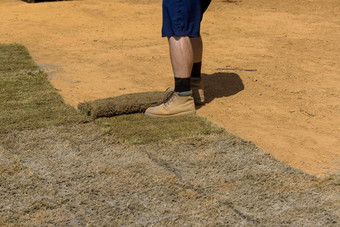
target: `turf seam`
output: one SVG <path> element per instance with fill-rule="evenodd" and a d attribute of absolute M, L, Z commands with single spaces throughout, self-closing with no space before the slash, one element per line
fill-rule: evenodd
<path fill-rule="evenodd" d="M 201 195 L 202 197 L 206 198 L 210 196 L 226 196 L 224 195 L 213 191 L 209 193 L 205 193 L 202 191 L 209 191 L 208 189 L 203 187 L 201 188 L 197 188 L 190 183 L 190 182 L 183 180 L 183 178 L 180 172 L 170 165 L 170 164 L 163 160 L 158 159 L 153 156 L 148 152 L 146 150 L 142 150 L 142 152 L 146 154 L 149 159 L 154 163 L 165 170 L 174 174 L 176 178 L 186 186 L 187 187 L 182 189 L 190 189 Z M 217 202 L 221 205 L 223 205 L 227 207 L 235 213 L 244 220 L 253 224 L 260 224 L 259 220 L 255 220 L 248 215 L 243 213 L 234 206 L 232 202 L 221 199 Z"/>
<path fill-rule="evenodd" d="M 143 152 L 146 154 L 151 161 L 161 167 L 167 171 L 172 173 L 182 182 L 184 182 L 183 179 L 182 175 L 174 168 L 164 161 L 162 160 L 157 159 L 154 157 L 148 152 L 144 150 Z"/>

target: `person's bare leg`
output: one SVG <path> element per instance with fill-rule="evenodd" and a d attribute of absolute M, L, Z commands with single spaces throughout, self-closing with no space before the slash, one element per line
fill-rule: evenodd
<path fill-rule="evenodd" d="M 190 78 L 191 72 L 193 66 L 194 58 L 192 43 L 190 38 L 186 36 L 173 36 L 168 38 L 169 42 L 169 46 L 170 54 L 171 61 L 174 75 L 177 78 Z"/>
<path fill-rule="evenodd" d="M 190 38 L 191 43 L 193 50 L 193 63 L 197 63 L 202 62 L 203 46 L 202 38 L 200 37 L 196 37 L 194 38 Z"/>

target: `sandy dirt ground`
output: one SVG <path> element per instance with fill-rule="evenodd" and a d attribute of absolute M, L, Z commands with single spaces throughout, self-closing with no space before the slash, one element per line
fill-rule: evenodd
<path fill-rule="evenodd" d="M 279 159 L 306 172 L 319 176 L 340 170 L 340 52 L 339 48 L 340 40 L 340 4 L 338 0 L 257 0 L 229 1 L 213 0 L 202 25 L 202 36 L 205 41 L 204 71 L 207 88 L 207 104 L 198 110 L 198 114 L 217 124 L 221 125 L 231 132 L 252 141 L 265 151 L 269 152 Z M 35 60 L 48 73 L 51 82 L 69 104 L 75 106 L 80 102 L 135 92 L 162 90 L 173 84 L 166 39 L 160 38 L 161 22 L 161 0 L 85 0 L 28 4 L 19 0 L 0 0 L 0 43 L 21 43 L 27 47 Z"/>

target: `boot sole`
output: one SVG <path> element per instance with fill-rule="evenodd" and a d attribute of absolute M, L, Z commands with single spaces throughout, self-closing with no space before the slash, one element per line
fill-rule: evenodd
<path fill-rule="evenodd" d="M 196 114 L 196 110 L 191 110 L 193 111 L 189 111 L 173 114 L 165 115 L 161 115 L 155 114 L 145 113 L 146 116 L 151 117 L 168 117 L 183 116 L 190 115 L 194 115 Z"/>
<path fill-rule="evenodd" d="M 204 105 L 205 101 L 204 90 L 202 89 L 193 89 L 192 92 L 193 90 L 193 95 L 194 101 L 196 105 Z"/>

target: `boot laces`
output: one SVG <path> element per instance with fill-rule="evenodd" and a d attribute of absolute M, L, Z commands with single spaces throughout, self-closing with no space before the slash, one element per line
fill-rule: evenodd
<path fill-rule="evenodd" d="M 162 102 L 165 106 L 170 105 L 168 104 L 172 103 L 175 98 L 175 93 L 176 92 L 172 91 L 168 93 Z"/>

